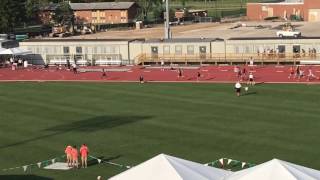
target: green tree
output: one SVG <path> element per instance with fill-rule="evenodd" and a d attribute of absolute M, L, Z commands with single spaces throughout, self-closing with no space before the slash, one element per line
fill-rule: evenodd
<path fill-rule="evenodd" d="M 60 24 L 64 24 L 68 23 L 72 24 L 74 19 L 72 10 L 68 2 L 60 2 L 56 10 L 55 11 L 53 18 L 56 23 Z"/>
<path fill-rule="evenodd" d="M 152 13 L 152 8 L 161 6 L 163 2 L 163 0 L 137 0 L 137 2 L 141 8 L 141 18 L 144 20 L 148 18 L 148 15 L 151 11 Z"/>

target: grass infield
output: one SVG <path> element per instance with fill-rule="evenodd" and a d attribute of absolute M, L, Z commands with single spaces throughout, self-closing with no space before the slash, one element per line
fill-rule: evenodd
<path fill-rule="evenodd" d="M 45 160 L 57 156 L 62 155 L 66 144 L 77 144 L 86 143 L 90 148 L 92 155 L 121 164 L 133 166 L 160 153 L 164 153 L 199 162 L 206 163 L 224 157 L 231 158 L 257 164 L 275 158 L 282 159 L 320 170 L 320 150 L 319 137 L 320 133 L 320 85 L 277 85 L 265 84 L 250 88 L 247 95 L 239 97 L 235 96 L 233 84 L 188 84 L 160 83 L 148 84 L 126 83 L 112 83 L 108 84 L 96 83 L 0 83 L 0 169 L 20 166 Z M 65 172 L 34 169 L 25 173 L 20 169 L 9 171 L 0 171 L 0 179 L 65 180 L 76 180 L 80 179 L 95 180 L 98 175 L 109 177 L 119 173 L 125 169 L 105 164 L 91 166 L 87 169 L 73 170 Z"/>

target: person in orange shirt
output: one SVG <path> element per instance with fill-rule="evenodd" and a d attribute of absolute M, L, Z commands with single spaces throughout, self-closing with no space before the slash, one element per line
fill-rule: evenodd
<path fill-rule="evenodd" d="M 79 168 L 78 167 L 78 151 L 76 146 L 73 146 L 72 151 L 71 155 L 72 153 L 72 163 L 73 167 Z"/>
<path fill-rule="evenodd" d="M 71 155 L 72 151 L 72 146 L 68 145 L 65 150 L 65 152 L 67 159 L 67 163 L 68 167 L 71 167 L 72 165 L 72 153 Z"/>
<path fill-rule="evenodd" d="M 82 168 L 87 168 L 87 159 L 89 152 L 89 150 L 86 144 L 83 144 L 80 149 L 81 158 L 81 162 Z"/>

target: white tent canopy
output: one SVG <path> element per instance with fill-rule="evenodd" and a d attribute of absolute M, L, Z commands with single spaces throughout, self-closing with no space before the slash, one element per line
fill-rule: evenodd
<path fill-rule="evenodd" d="M 319 180 L 320 178 L 320 171 L 294 164 L 276 159 L 267 162 L 256 166 L 254 167 L 239 171 L 233 174 L 223 180 Z"/>
<path fill-rule="evenodd" d="M 5 49 L 0 47 L 0 52 L 5 51 L 3 50 L 7 50 Z"/>
<path fill-rule="evenodd" d="M 0 55 L 25 55 L 33 53 L 30 51 L 19 48 L 9 48 L 11 49 L 6 49 L 2 51 L 0 51 Z"/>
<path fill-rule="evenodd" d="M 211 167 L 205 166 L 201 164 L 181 159 L 163 154 L 161 154 L 155 157 L 120 174 L 109 179 L 112 180 L 221 180 L 225 177 L 231 174 L 232 172 L 227 171 Z"/>

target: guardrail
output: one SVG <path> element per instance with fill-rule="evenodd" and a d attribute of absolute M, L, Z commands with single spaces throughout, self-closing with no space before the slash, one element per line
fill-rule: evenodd
<path fill-rule="evenodd" d="M 223 53 L 215 53 L 211 54 L 198 54 L 190 55 L 186 54 L 180 55 L 171 55 L 149 54 L 142 54 L 138 55 L 135 59 L 135 64 L 156 63 L 162 63 L 160 62 L 169 63 L 186 63 L 184 64 L 193 63 L 199 63 L 220 64 L 225 63 L 223 64 L 243 63 L 247 64 L 254 60 L 254 63 L 262 63 L 260 64 L 269 63 L 273 63 L 277 64 L 286 63 L 291 63 L 295 64 L 300 63 L 300 61 L 320 61 L 320 54 L 314 53 L 268 53 L 270 54 L 263 53 L 259 54 L 255 53 L 256 54 L 246 53 L 238 53 L 240 54 L 230 53 L 225 54 Z"/>

